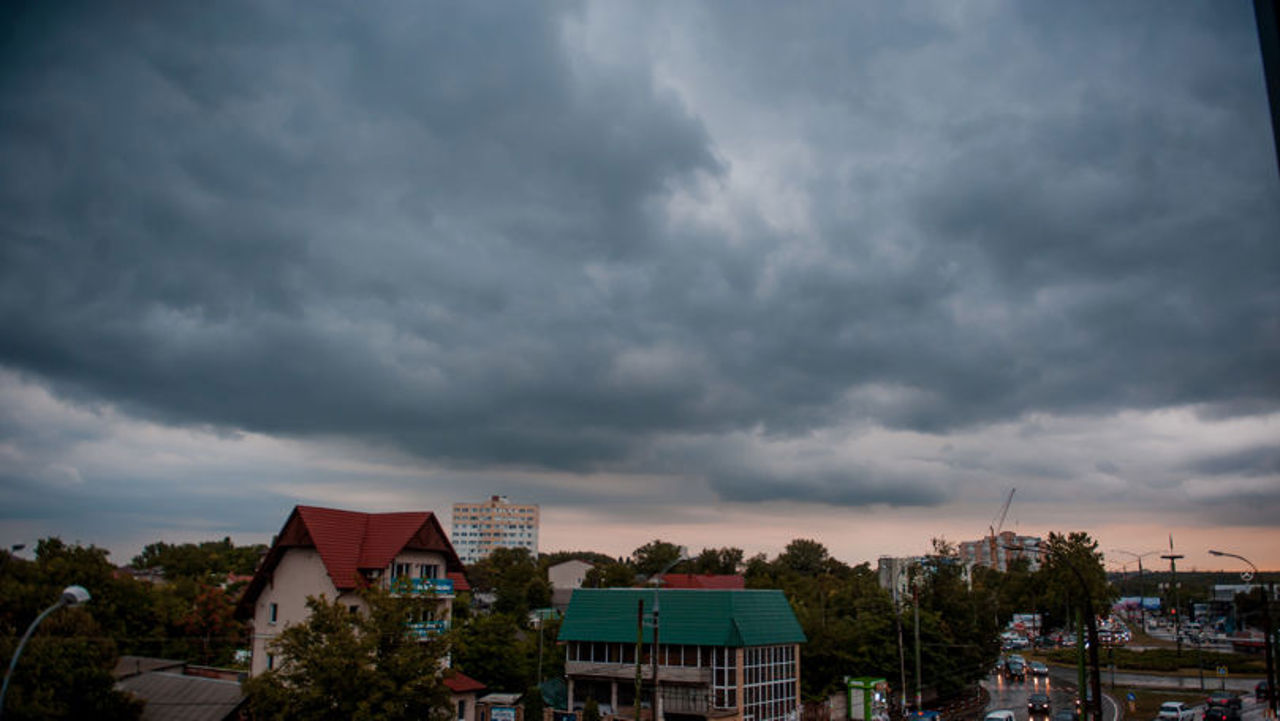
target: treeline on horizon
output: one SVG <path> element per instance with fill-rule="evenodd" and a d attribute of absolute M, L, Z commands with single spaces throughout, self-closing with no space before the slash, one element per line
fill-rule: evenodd
<path fill-rule="evenodd" d="M 968 578 L 950 543 L 936 539 L 925 566 L 913 575 L 912 593 L 896 605 L 868 563 L 851 566 L 835 558 L 815 539 L 794 539 L 774 558 L 760 554 L 747 558 L 740 548 L 707 548 L 683 562 L 677 544 L 654 539 L 623 559 L 592 551 L 564 551 L 534 556 L 524 549 L 500 549 L 466 569 L 475 593 L 493 594 L 491 607 L 478 611 L 464 593 L 454 603 L 454 625 L 448 639 L 453 666 L 496 691 L 526 692 L 542 680 L 563 676 L 564 652 L 555 644 L 559 621 L 533 625 L 530 611 L 551 605 L 547 567 L 573 558 L 594 564 L 583 585 L 602 588 L 636 585 L 670 565 L 669 573 L 742 574 L 748 589 L 780 589 L 785 593 L 808 640 L 801 648 L 802 694 L 806 700 L 822 699 L 839 690 L 845 676 L 883 675 L 896 688 L 901 685 L 899 638 L 906 637 L 906 685 L 914 691 L 915 605 L 919 606 L 920 651 L 926 697 L 947 698 L 962 693 L 985 675 L 999 654 L 998 634 L 1014 613 L 1039 611 L 1049 627 L 1062 626 L 1081 595 L 1079 577 L 1067 570 L 1067 562 L 1083 569 L 1095 608 L 1104 609 L 1121 594 L 1107 580 L 1097 542 L 1084 533 L 1050 534 L 1046 562 L 1035 572 L 1023 560 L 1004 572 L 976 566 Z M 151 543 L 131 562 L 136 569 L 164 567 L 164 584 L 145 583 L 115 568 L 102 548 L 71 545 L 52 537 L 39 542 L 31 562 L 5 553 L 0 573 L 0 643 L 9 654 L 26 625 L 69 584 L 83 584 L 94 596 L 89 604 L 50 615 L 25 653 L 14 684 L 20 698 L 23 681 L 56 691 L 47 702 L 110 692 L 109 669 L 119 655 L 164 657 L 217 666 L 234 666 L 236 650 L 248 648 L 248 624 L 234 618 L 234 607 L 244 582 L 227 584 L 228 574 L 250 575 L 265 549 L 262 545 L 236 546 L 228 539 L 191 544 Z M 101 667 L 101 674 L 68 674 L 59 645 L 77 645 L 75 658 L 88 658 Z M 98 708 L 97 717 L 117 717 Z M 1184 587 L 1183 604 L 1192 600 Z"/>

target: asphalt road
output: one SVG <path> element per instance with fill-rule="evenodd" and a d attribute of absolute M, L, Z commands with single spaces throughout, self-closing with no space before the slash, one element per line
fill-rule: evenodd
<path fill-rule="evenodd" d="M 1055 668 L 1058 674 L 1048 678 L 1029 677 L 1025 682 L 1005 680 L 999 673 L 990 676 L 981 683 L 988 691 L 991 699 L 986 710 L 1008 709 L 1013 711 L 1018 721 L 1030 721 L 1027 706 L 1028 695 L 1037 691 L 1049 693 L 1051 703 L 1051 713 L 1063 708 L 1074 708 L 1076 693 L 1075 683 L 1064 680 L 1060 675 L 1067 672 Z M 1265 704 L 1258 703 L 1251 693 L 1242 695 L 1243 721 L 1265 721 Z M 1110 697 L 1104 673 L 1103 696 L 1104 721 L 1117 721 L 1119 717 L 1116 699 Z M 1200 721 L 1203 717 L 1204 705 L 1195 705 L 1196 719 Z M 1190 684 L 1199 680 L 1189 678 L 1178 680 L 1190 691 Z M 1152 721 L 1148 719 L 1127 718 L 1123 721 Z M 1216 689 L 1217 685 L 1210 685 L 1209 691 Z M 1121 681 L 1121 674 L 1117 674 L 1117 682 Z"/>
<path fill-rule="evenodd" d="M 986 710 L 1006 709 L 1013 710 L 1018 721 L 1029 721 L 1027 706 L 1029 694 L 1036 692 L 1044 692 L 1049 694 L 1051 705 L 1050 715 L 1060 709 L 1073 709 L 1075 701 L 1075 686 L 1047 677 L 1038 677 L 1028 676 L 1027 681 L 1008 681 L 998 674 L 994 674 L 982 683 L 992 697 Z M 1108 712 L 1106 721 L 1114 721 L 1114 710 L 1103 708 Z"/>

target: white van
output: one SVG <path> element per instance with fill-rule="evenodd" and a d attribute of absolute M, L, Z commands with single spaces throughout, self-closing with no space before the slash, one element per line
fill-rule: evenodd
<path fill-rule="evenodd" d="M 986 714 L 983 721 L 1016 721 L 1015 713 L 1011 710 L 1002 709 L 990 711 Z"/>

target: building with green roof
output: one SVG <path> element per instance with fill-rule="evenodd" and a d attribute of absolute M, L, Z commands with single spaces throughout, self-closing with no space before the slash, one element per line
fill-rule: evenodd
<path fill-rule="evenodd" d="M 615 715 L 636 719 L 635 687 L 638 655 L 643 686 L 641 697 L 642 716 L 648 718 L 657 670 L 657 720 L 661 721 L 691 721 L 695 719 L 736 719 L 740 721 L 780 721 L 797 716 L 800 690 L 799 646 L 806 639 L 782 591 L 773 590 L 628 589 L 575 589 L 557 639 L 565 644 L 569 709 L 574 709 L 590 698 Z"/>

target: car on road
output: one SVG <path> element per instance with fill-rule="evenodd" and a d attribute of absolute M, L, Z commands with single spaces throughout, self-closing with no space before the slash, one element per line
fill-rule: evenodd
<path fill-rule="evenodd" d="M 1203 714 L 1203 721 L 1242 721 L 1242 712 L 1241 708 L 1222 705 L 1214 705 L 1206 708 Z"/>
<path fill-rule="evenodd" d="M 1019 661 L 1010 659 L 1005 666 L 1005 675 L 1006 679 L 1011 680 L 1025 681 L 1026 677 L 1026 670 L 1024 664 Z"/>
<path fill-rule="evenodd" d="M 1242 699 L 1236 694 L 1226 691 L 1215 691 L 1208 696 L 1205 703 L 1207 707 L 1222 706 L 1230 707 L 1238 710 L 1242 709 Z"/>
<path fill-rule="evenodd" d="M 984 717 L 983 721 L 1016 721 L 1016 716 L 1012 710 L 1002 709 L 988 711 Z"/>
<path fill-rule="evenodd" d="M 1028 664 L 1028 672 L 1034 676 L 1047 676 L 1049 672 L 1047 665 L 1039 661 L 1033 661 Z"/>
<path fill-rule="evenodd" d="M 1048 717 L 1051 712 L 1051 708 L 1049 696 L 1043 693 L 1032 693 L 1028 698 L 1027 708 L 1029 716 L 1034 717 L 1038 715 Z"/>
<path fill-rule="evenodd" d="M 1161 704 L 1157 717 L 1157 721 L 1196 721 L 1196 714 L 1192 707 L 1183 702 L 1177 701 L 1167 701 Z"/>

